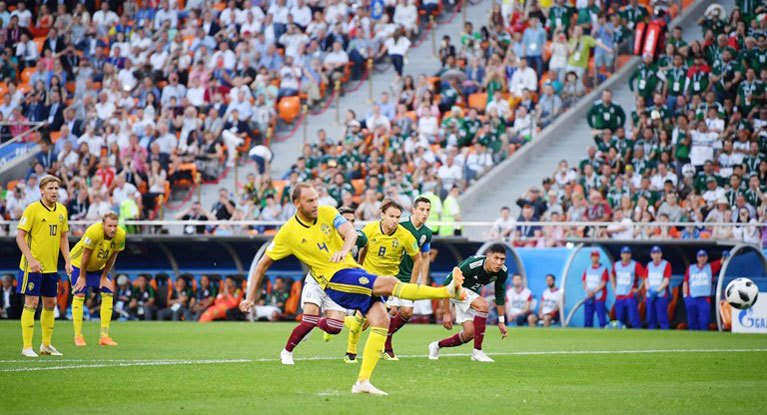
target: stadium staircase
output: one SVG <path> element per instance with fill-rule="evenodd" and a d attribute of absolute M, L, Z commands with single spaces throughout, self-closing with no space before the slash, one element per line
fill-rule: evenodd
<path fill-rule="evenodd" d="M 512 208 L 512 217 L 518 217 L 521 209 L 515 205 L 515 201 L 533 186 L 540 188 L 543 178 L 552 176 L 560 160 L 567 160 L 569 167 L 574 166 L 587 155 L 587 148 L 594 143 L 585 115 L 593 103 L 600 98 L 602 89 L 610 88 L 613 93 L 613 101 L 621 105 L 626 113 L 628 126 L 628 119 L 635 106 L 635 99 L 628 86 L 628 78 L 639 63 L 639 58 L 633 58 L 610 78 L 593 91 L 566 113 L 561 116 L 537 137 L 538 142 L 528 144 L 498 167 L 490 171 L 488 175 L 472 186 L 459 198 L 464 221 L 492 221 L 499 216 L 500 206 L 508 206 Z M 704 14 L 706 2 L 698 2 L 679 15 L 672 25 L 680 25 L 683 29 L 683 36 L 687 42 L 700 39 L 700 31 L 696 21 Z M 464 235 L 473 239 L 483 238 L 488 229 L 474 227 L 464 229 Z M 727 10 L 731 10 L 735 3 L 731 0 L 720 2 Z"/>

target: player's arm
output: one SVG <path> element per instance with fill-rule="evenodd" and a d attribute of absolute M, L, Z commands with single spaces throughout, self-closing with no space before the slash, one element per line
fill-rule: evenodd
<path fill-rule="evenodd" d="M 419 283 L 419 276 L 422 271 L 422 266 L 423 258 L 421 252 L 418 252 L 410 257 L 413 259 L 413 266 L 411 276 L 410 283 L 415 284 Z"/>
<path fill-rule="evenodd" d="M 689 265 L 686 270 L 683 282 L 683 297 L 688 297 L 689 295 Z"/>
<path fill-rule="evenodd" d="M 72 271 L 72 267 L 70 255 L 70 250 L 68 236 L 67 238 L 68 233 L 66 227 L 66 221 L 65 223 L 65 228 L 61 231 L 60 240 L 60 250 L 65 261 L 65 270 L 67 275 L 71 277 Z"/>
<path fill-rule="evenodd" d="M 88 264 L 93 252 L 93 250 L 87 247 L 83 247 L 83 251 L 80 264 L 80 272 L 76 282 L 74 282 L 73 291 L 76 292 L 81 290 L 85 287 L 86 283 L 87 265 Z"/>
<path fill-rule="evenodd" d="M 364 264 L 364 260 L 366 256 L 368 250 L 367 245 L 359 249 L 357 262 L 361 265 Z"/>
<path fill-rule="evenodd" d="M 430 247 L 431 237 L 429 234 L 426 241 L 421 248 L 420 254 L 422 258 L 421 265 L 421 271 L 419 284 L 427 284 L 428 282 L 430 261 L 430 254 L 431 250 Z"/>
<path fill-rule="evenodd" d="M 334 221 L 334 225 L 336 225 L 336 229 L 343 239 L 344 243 L 340 251 L 334 253 L 330 259 L 331 262 L 342 262 L 356 242 L 357 236 L 357 232 L 351 224 L 339 214 Z"/>
<path fill-rule="evenodd" d="M 522 314 L 526 314 L 530 312 L 531 311 L 532 299 L 532 292 L 526 301 L 524 309 L 523 308 Z"/>
<path fill-rule="evenodd" d="M 114 292 L 116 288 L 115 286 L 115 282 L 108 279 L 108 276 L 114 266 L 117 257 L 120 252 L 113 252 L 103 268 L 100 283 L 100 287 L 104 287 L 108 288 Z"/>
<path fill-rule="evenodd" d="M 617 291 L 616 290 L 616 284 L 615 279 L 616 275 L 615 270 L 615 264 L 613 264 L 611 272 L 609 274 L 609 281 L 611 285 L 613 292 Z"/>
<path fill-rule="evenodd" d="M 586 274 L 585 270 L 583 276 L 582 280 L 582 284 L 586 293 L 586 298 L 588 299 L 593 297 L 594 296 L 594 292 L 590 291 L 587 286 L 586 279 Z"/>
<path fill-rule="evenodd" d="M 34 258 L 28 245 L 26 241 L 27 231 L 20 228 L 16 237 L 16 241 L 19 248 L 26 259 L 29 265 L 30 271 L 36 273 L 41 273 L 43 269 L 41 263 Z"/>
<path fill-rule="evenodd" d="M 257 264 L 252 279 L 252 284 L 248 284 L 245 299 L 240 302 L 240 310 L 245 313 L 247 313 L 254 306 L 256 298 L 257 290 L 263 277 L 274 261 L 267 255 L 263 255 Z"/>
<path fill-rule="evenodd" d="M 505 282 L 509 275 L 505 274 L 505 275 L 496 279 L 495 284 L 495 302 L 498 315 L 498 327 L 501 333 L 502 339 L 506 337 L 508 333 L 505 323 L 505 295 L 506 291 Z"/>

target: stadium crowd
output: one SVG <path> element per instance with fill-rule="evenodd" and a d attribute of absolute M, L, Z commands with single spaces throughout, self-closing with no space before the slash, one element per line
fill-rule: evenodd
<path fill-rule="evenodd" d="M 666 42 L 658 44 L 655 54 L 646 54 L 628 82 L 635 96 L 635 107 L 630 111 L 613 102 L 610 90 L 604 91 L 600 100 L 594 103 L 588 115 L 594 142 L 577 166 L 561 161 L 552 176 L 544 178 L 541 187 L 532 187 L 515 202 L 522 209 L 518 221 L 557 222 L 552 226 L 516 226 L 508 208 L 503 208 L 492 234 L 512 239 L 519 246 L 561 246 L 567 236 L 588 236 L 619 239 L 731 239 L 760 244 L 767 244 L 767 228 L 755 226 L 767 222 L 767 111 L 765 89 L 767 78 L 767 33 L 763 22 L 755 17 L 766 9 L 747 1 L 726 15 L 722 6 L 712 5 L 699 23 L 703 37 L 688 44 L 683 40 L 681 28 L 675 28 L 664 36 Z M 608 226 L 576 227 L 566 225 L 567 221 L 614 222 Z M 735 222 L 733 227 L 709 226 L 708 223 Z M 666 222 L 687 222 L 686 226 L 667 226 Z"/>
<path fill-rule="evenodd" d="M 23 139 L 40 142 L 41 150 L 25 178 L 9 182 L 7 194 L 0 199 L 0 214 L 11 220 L 18 218 L 24 205 L 39 198 L 35 180 L 45 172 L 60 176 L 65 181 L 60 199 L 70 210 L 70 219 L 94 219 L 109 208 L 120 212 L 122 219 L 155 218 L 159 204 L 168 202 L 172 189 L 193 187 L 199 173 L 203 182 L 217 180 L 234 161 L 257 145 L 269 145 L 268 131 L 277 129 L 278 119 L 289 123 L 299 114 L 302 100 L 310 108 L 329 98 L 335 81 L 343 83 L 366 76 L 367 58 L 380 60 L 388 56 L 401 75 L 409 44 L 420 33 L 429 13 L 442 13 L 436 2 L 388 1 L 382 16 L 373 20 L 369 2 L 296 0 L 214 2 L 209 0 L 171 1 L 150 0 L 119 2 L 0 3 L 0 38 L 3 48 L 0 64 L 0 120 L 13 123 L 45 122 L 45 127 Z M 4 142 L 30 129 L 31 125 L 17 124 L 0 130 Z"/>

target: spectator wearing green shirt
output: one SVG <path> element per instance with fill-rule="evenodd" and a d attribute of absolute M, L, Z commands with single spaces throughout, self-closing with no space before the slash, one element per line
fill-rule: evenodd
<path fill-rule="evenodd" d="M 573 8 L 570 6 L 565 4 L 565 0 L 556 0 L 556 2 L 549 10 L 549 17 L 547 24 L 550 33 L 554 33 L 557 28 L 562 29 L 564 33 L 569 32 L 573 13 Z"/>
<path fill-rule="evenodd" d="M 754 68 L 748 68 L 746 71 L 746 79 L 739 84 L 737 88 L 737 104 L 741 110 L 744 117 L 749 117 L 752 111 L 758 111 L 759 106 L 764 102 L 765 96 L 765 91 L 764 84 L 756 79 Z"/>
<path fill-rule="evenodd" d="M 604 49 L 610 53 L 613 53 L 613 50 L 600 41 L 588 35 L 583 35 L 583 28 L 577 25 L 573 30 L 573 34 L 569 42 L 568 49 L 569 58 L 566 71 L 575 72 L 579 80 L 582 80 L 584 75 L 587 71 L 589 59 L 591 52 L 594 47 L 599 47 Z"/>
<path fill-rule="evenodd" d="M 730 49 L 724 49 L 719 60 L 715 61 L 709 79 L 714 87 L 715 95 L 717 102 L 724 102 L 725 98 L 733 99 L 736 95 L 739 83 L 743 78 L 742 70 L 739 64 L 733 58 L 733 54 Z"/>
<path fill-rule="evenodd" d="M 666 81 L 663 87 L 663 94 L 666 98 L 666 102 L 668 107 L 673 113 L 675 109 L 678 96 L 683 95 L 687 72 L 683 65 L 683 57 L 677 53 L 673 58 L 673 66 L 664 72 Z"/>
<path fill-rule="evenodd" d="M 602 92 L 602 99 L 595 102 L 587 114 L 587 121 L 592 130 L 593 135 L 597 136 L 607 129 L 613 132 L 625 124 L 626 117 L 623 108 L 619 105 L 611 102 L 612 93 L 609 89 Z"/>
<path fill-rule="evenodd" d="M 595 4 L 595 0 L 587 0 L 586 6 L 578 9 L 578 17 L 576 23 L 579 26 L 581 26 L 586 34 L 592 34 L 592 30 L 593 26 L 597 24 L 597 19 L 601 12 L 600 8 Z"/>
<path fill-rule="evenodd" d="M 647 53 L 643 55 L 643 61 L 629 79 L 629 88 L 637 96 L 643 96 L 646 102 L 652 102 L 652 97 L 658 85 L 659 79 L 657 75 L 657 68 L 654 63 L 652 54 Z"/>
<path fill-rule="evenodd" d="M 647 9 L 643 6 L 638 4 L 638 0 L 630 0 L 629 3 L 623 10 L 620 14 L 625 21 L 628 28 L 633 31 L 635 28 L 637 23 L 644 22 L 648 19 L 648 13 Z"/>

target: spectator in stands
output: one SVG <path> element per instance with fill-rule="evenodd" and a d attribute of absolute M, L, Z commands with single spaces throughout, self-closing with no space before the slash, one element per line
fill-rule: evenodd
<path fill-rule="evenodd" d="M 577 73 L 573 71 L 567 72 L 561 93 L 565 108 L 566 107 L 570 107 L 586 93 L 583 83 L 579 81 Z"/>
<path fill-rule="evenodd" d="M 547 81 L 543 87 L 543 93 L 539 99 L 536 106 L 535 119 L 535 124 L 543 128 L 549 125 L 555 119 L 559 116 L 563 108 L 563 103 L 560 97 L 554 93 L 554 89 L 550 82 Z"/>
<path fill-rule="evenodd" d="M 216 216 L 204 209 L 200 204 L 201 203 L 195 201 L 185 210 L 175 215 L 176 220 L 204 221 L 213 220 L 217 220 Z M 185 225 L 183 231 L 185 235 L 204 234 L 206 227 L 203 225 Z"/>
<path fill-rule="evenodd" d="M 457 200 L 460 193 L 460 189 L 458 185 L 454 185 L 450 190 L 445 198 L 442 202 L 440 221 L 448 223 L 459 222 L 462 220 L 460 206 Z M 462 233 L 462 226 L 458 225 L 440 225 L 438 233 L 442 236 L 460 236 Z"/>
<path fill-rule="evenodd" d="M 260 320 L 265 319 L 271 321 L 277 321 L 285 312 L 285 306 L 290 294 L 290 288 L 287 286 L 283 277 L 276 277 L 270 291 L 265 296 L 261 298 L 260 303 L 255 306 L 255 316 L 256 320 Z"/>
<path fill-rule="evenodd" d="M 591 51 L 596 47 L 602 48 L 611 53 L 614 51 L 599 40 L 588 35 L 584 35 L 582 26 L 575 26 L 571 37 L 569 41 L 569 45 L 568 52 L 569 56 L 567 68 L 567 72 L 571 71 L 576 73 L 578 79 L 582 81 L 586 72 Z"/>
<path fill-rule="evenodd" d="M 190 299 L 189 306 L 184 315 L 186 321 L 197 321 L 206 309 L 212 305 L 217 295 L 216 290 L 208 276 L 204 275 L 200 277 L 200 284 L 194 295 L 194 297 Z"/>
<path fill-rule="evenodd" d="M 128 310 L 132 318 L 143 320 L 153 320 L 156 310 L 156 292 L 149 283 L 149 280 L 147 275 L 142 274 L 138 276 L 136 285 L 131 289 L 132 295 L 128 304 Z"/>

